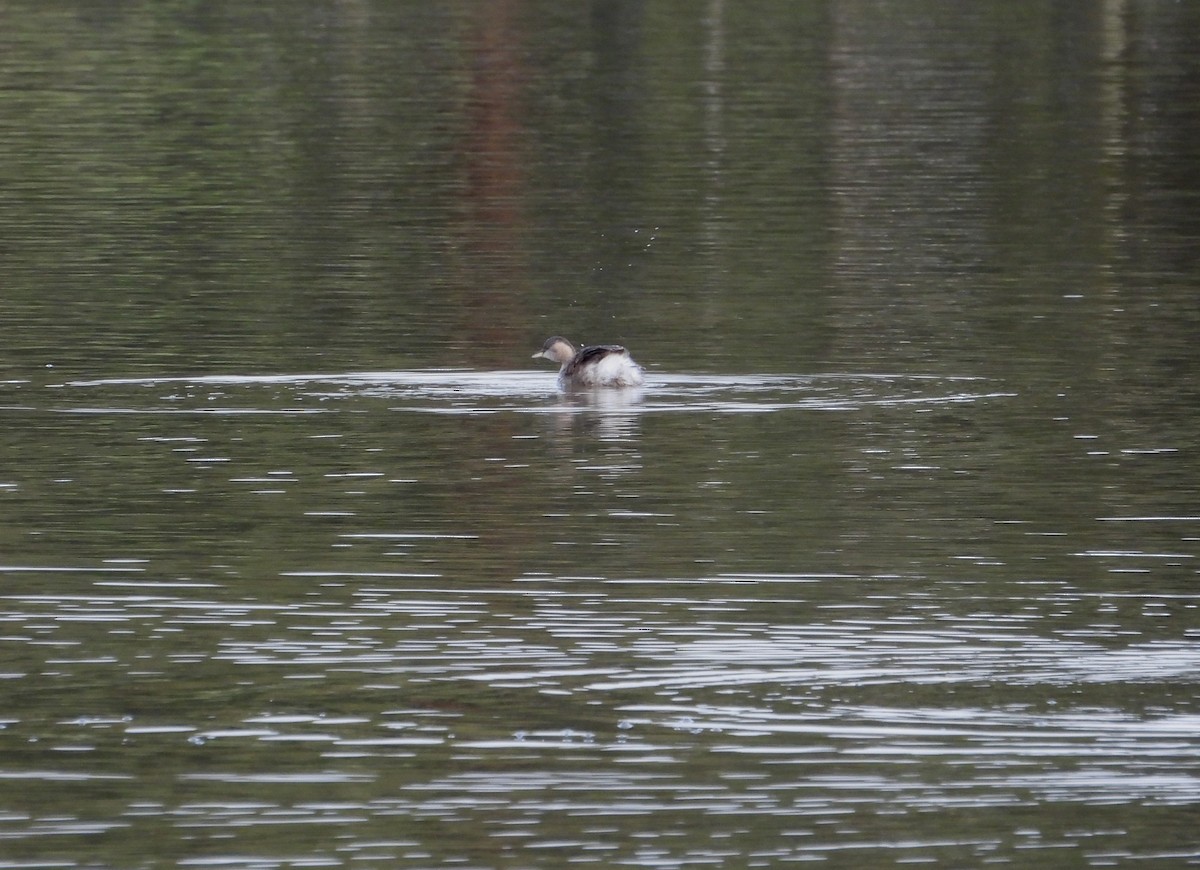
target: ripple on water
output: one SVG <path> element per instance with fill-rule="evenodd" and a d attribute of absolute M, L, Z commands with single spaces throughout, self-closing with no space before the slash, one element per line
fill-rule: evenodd
<path fill-rule="evenodd" d="M 271 842 L 270 829 L 293 830 L 293 848 L 321 855 L 319 829 L 357 832 L 344 843 L 348 854 L 399 859 L 453 853 L 451 830 L 475 828 L 479 839 L 531 854 L 596 854 L 605 860 L 670 865 L 745 854 L 770 830 L 777 858 L 828 857 L 850 848 L 913 857 L 963 849 L 977 857 L 999 848 L 1012 831 L 939 841 L 903 833 L 911 814 L 1028 809 L 1061 802 L 1093 807 L 1188 808 L 1200 797 L 1196 715 L 1165 711 L 1136 715 L 1115 705 L 1058 703 L 1042 690 L 1096 678 L 1148 683 L 1175 678 L 1200 664 L 1194 648 L 1158 640 L 1119 649 L 1037 635 L 1026 622 L 914 621 L 893 581 L 844 574 L 740 574 L 691 579 L 574 580 L 545 576 L 457 591 L 409 576 L 350 588 L 326 588 L 317 599 L 278 604 L 222 601 L 203 585 L 159 595 L 13 594 L 4 596 L 10 636 L 27 630 L 31 644 L 53 635 L 61 649 L 83 649 L 89 628 L 124 619 L 150 644 L 170 627 L 194 645 L 208 631 L 210 642 L 190 653 L 169 653 L 154 665 L 165 678 L 187 680 L 197 666 L 224 668 L 230 686 L 266 692 L 272 708 L 225 723 L 180 707 L 173 722 L 148 711 L 124 718 L 63 720 L 35 735 L 50 750 L 98 754 L 111 734 L 141 751 L 171 757 L 180 741 L 203 755 L 170 774 L 190 795 L 180 802 L 137 801 L 117 823 L 43 817 L 22 821 L 15 837 L 69 836 L 115 831 L 151 818 L 181 830 Z M 831 584 L 873 591 L 873 611 L 845 613 L 838 599 L 793 622 L 775 604 L 783 590 L 816 596 Z M 43 659 L 69 678 L 98 668 L 120 680 L 149 667 L 126 651 L 108 656 L 57 655 Z M 55 765 L 21 771 L 22 782 L 50 788 L 77 776 L 60 757 Z M 639 832 L 653 843 L 700 830 L 707 839 L 654 856 L 635 849 Z M 396 839 L 386 832 L 397 819 L 437 825 L 440 833 Z M 870 834 L 835 825 L 871 813 Z M 1024 846 L 1035 851 L 1053 845 L 1031 831 Z M 32 724 L 14 720 L 5 727 L 30 736 Z M 321 714 L 286 709 L 325 702 Z M 879 821 L 884 810 L 898 819 L 895 830 Z"/>
<path fill-rule="evenodd" d="M 115 523 L 110 536 L 135 557 L 54 569 L 16 560 L 1 568 L 6 686 L 63 701 L 63 716 L 34 716 L 18 705 L 0 723 L 0 735 L 23 753 L 6 769 L 39 806 L 0 834 L 25 841 L 92 830 L 62 795 L 62 781 L 101 774 L 112 758 L 156 759 L 101 785 L 120 807 L 108 835 L 153 823 L 200 839 L 216 864 L 250 853 L 307 856 L 303 860 L 527 865 L 531 855 L 560 867 L 583 853 L 601 863 L 645 866 L 836 859 L 845 853 L 976 866 L 980 859 L 1079 844 L 1115 852 L 1129 840 L 1088 830 L 1041 834 L 1039 810 L 1053 804 L 1119 808 L 1121 825 L 1141 829 L 1147 808 L 1189 809 L 1200 797 L 1190 686 L 1200 666 L 1192 635 L 1123 630 L 1121 606 L 1195 608 L 1188 590 L 1091 589 L 1026 578 L 955 584 L 924 574 L 827 571 L 703 573 L 660 577 L 633 557 L 620 564 L 578 559 L 570 568 L 491 558 L 501 536 L 462 526 L 363 520 L 368 500 L 392 508 L 453 496 L 477 477 L 442 486 L 346 450 L 313 471 L 289 453 L 305 438 L 338 451 L 342 434 L 303 429 L 310 421 L 282 420 L 273 446 L 290 454 L 247 468 L 236 439 L 262 432 L 239 420 L 221 448 L 206 433 L 140 432 L 138 444 L 188 461 L 188 479 L 168 478 L 173 491 L 203 495 L 166 508 L 172 523 L 234 502 L 245 494 L 309 489 L 270 530 L 320 527 L 328 553 L 273 561 L 294 539 L 236 552 L 178 572 L 138 553 Z M 377 424 L 362 408 L 414 413 L 405 422 L 449 428 L 429 415 L 525 413 L 617 420 L 600 438 L 628 438 L 639 415 L 924 408 L 1004 398 L 989 382 L 894 375 L 739 377 L 655 374 L 644 391 L 607 406 L 556 393 L 546 373 L 401 372 L 318 376 L 78 382 L 53 394 L 65 412 L 276 413 L 308 406 Z M 581 516 L 590 524 L 680 522 L 683 512 L 666 497 L 577 508 L 574 501 L 538 504 L 532 516 Z M 1069 561 L 1121 573 L 1148 565 L 1189 570 L 1187 546 L 1073 545 Z M 634 450 L 567 456 L 572 499 L 646 472 L 649 463 Z M 487 490 L 501 492 L 535 457 L 486 452 Z M 1003 566 L 983 540 L 949 555 L 956 576 Z M 938 464 L 881 449 L 871 475 L 926 473 Z M 260 527 L 259 500 L 252 510 L 220 517 L 234 550 Z M 961 819 L 955 838 L 914 837 L 914 819 Z M 1112 513 L 1104 524 L 1188 523 L 1188 516 Z M 726 485 L 730 475 L 703 468 L 694 477 L 705 494 Z M 527 546 L 540 528 L 513 527 L 514 551 Z M 1096 617 L 1062 619 L 1095 601 Z M 502 512 L 522 505 L 502 498 L 490 505 Z M 579 543 L 557 527 L 552 540 Z M 455 475 L 462 456 L 438 469 Z"/>
<path fill-rule="evenodd" d="M 202 410 L 208 413 L 248 413 L 256 409 L 243 407 L 246 400 L 261 399 L 269 406 L 257 409 L 261 413 L 315 412 L 319 409 L 298 407 L 306 401 L 369 400 L 394 402 L 397 410 L 450 414 L 484 414 L 506 411 L 539 413 L 588 410 L 647 413 L 673 412 L 758 413 L 788 410 L 850 410 L 869 406 L 940 405 L 1008 398 L 1015 395 L 996 388 L 995 384 L 980 378 L 892 374 L 742 375 L 651 373 L 645 388 L 559 393 L 553 374 L 524 371 L 412 370 L 408 371 L 294 375 L 242 375 L 80 380 L 65 384 L 72 392 L 89 391 L 127 399 L 111 408 L 113 413 L 137 413 L 136 398 L 140 396 L 147 412 Z M 103 413 L 105 406 L 72 405 L 63 411 Z M 293 406 L 279 410 L 279 399 L 290 397 Z"/>

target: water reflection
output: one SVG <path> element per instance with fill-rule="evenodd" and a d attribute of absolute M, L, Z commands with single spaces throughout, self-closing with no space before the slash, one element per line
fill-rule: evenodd
<path fill-rule="evenodd" d="M 640 433 L 641 409 L 646 393 L 645 388 L 627 388 L 616 390 L 574 390 L 561 393 L 557 407 L 558 413 L 553 414 L 555 432 L 561 436 L 582 431 L 602 442 L 636 442 Z"/>
<path fill-rule="evenodd" d="M 85 15 L 63 4 L 9 3 L 0 71 L 5 342 L 0 385 L 0 866 L 752 866 L 814 861 L 833 866 L 1192 862 L 1200 760 L 1197 750 L 1196 267 L 1195 4 L 1010 5 L 705 3 L 697 15 L 635 0 L 576 7 L 515 1 L 490 4 L 337 4 L 305 11 L 119 4 Z M 550 373 L 520 369 L 534 340 L 556 331 L 626 340 L 653 366 L 642 391 L 562 395 Z"/>

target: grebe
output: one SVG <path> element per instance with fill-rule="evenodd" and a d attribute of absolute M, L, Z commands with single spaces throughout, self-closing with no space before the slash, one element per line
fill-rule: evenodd
<path fill-rule="evenodd" d="M 543 358 L 560 364 L 559 381 L 563 388 L 624 387 L 641 386 L 644 382 L 644 372 L 624 347 L 613 345 L 586 346 L 577 351 L 569 341 L 559 335 L 547 339 L 540 351 L 532 355 L 532 358 Z"/>

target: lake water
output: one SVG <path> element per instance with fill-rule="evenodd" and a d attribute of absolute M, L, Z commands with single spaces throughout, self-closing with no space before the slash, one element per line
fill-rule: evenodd
<path fill-rule="evenodd" d="M 0 867 L 416 867 L 1176 867 L 1200 861 L 1200 41 L 1200 5 L 1126 0 L 1081 4 L 605 2 L 504 3 L 7 3 L 0 45 Z M 556 334 L 629 346 L 649 374 L 642 390 L 564 396 L 534 351 Z"/>

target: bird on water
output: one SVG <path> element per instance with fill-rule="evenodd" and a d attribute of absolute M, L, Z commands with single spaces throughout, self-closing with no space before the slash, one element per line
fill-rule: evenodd
<path fill-rule="evenodd" d="M 566 339 L 560 336 L 554 336 L 546 340 L 540 351 L 531 356 L 535 359 L 542 358 L 560 364 L 559 381 L 564 388 L 629 387 L 641 386 L 644 382 L 644 372 L 624 347 L 613 345 L 600 345 L 586 346 L 578 350 Z"/>

